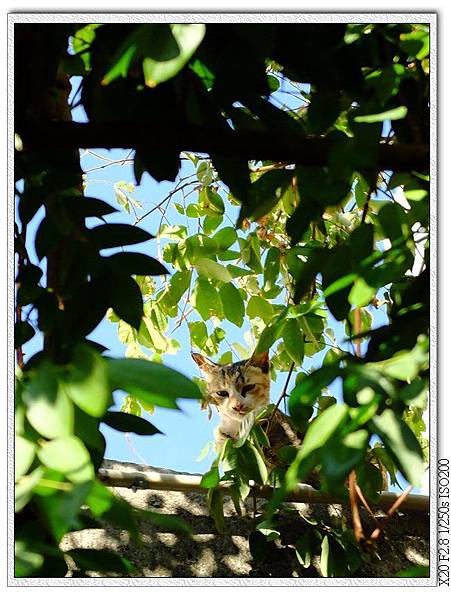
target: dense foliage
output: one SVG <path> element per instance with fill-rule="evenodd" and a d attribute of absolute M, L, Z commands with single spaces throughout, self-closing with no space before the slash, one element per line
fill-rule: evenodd
<path fill-rule="evenodd" d="M 347 499 L 349 479 L 368 501 L 377 503 L 386 470 L 393 485 L 400 473 L 413 487 L 420 485 L 428 458 L 423 415 L 427 405 L 429 287 L 428 248 L 429 184 L 427 150 L 429 135 L 429 38 L 426 24 L 132 25 L 17 26 L 16 43 L 16 167 L 18 186 L 16 346 L 19 366 L 16 391 L 16 444 L 17 576 L 63 576 L 67 570 L 65 558 L 58 546 L 65 532 L 93 526 L 99 516 L 137 536 L 139 519 L 159 520 L 153 512 L 139 513 L 115 497 L 94 477 L 104 455 L 105 444 L 99 424 L 150 436 L 158 431 L 142 414 L 160 406 L 177 409 L 176 398 L 200 398 L 199 386 L 160 364 L 166 352 L 178 351 L 177 327 L 188 327 L 192 347 L 223 363 L 270 350 L 273 376 L 288 373 L 281 400 L 287 396 L 290 422 L 302 445 L 288 443 L 277 449 L 277 461 L 267 460 L 272 405 L 245 429 L 238 443 L 227 442 L 203 480 L 217 527 L 222 530 L 222 482 L 229 482 L 236 507 L 250 494 L 250 481 L 275 487 L 250 541 L 254 557 L 275 549 L 284 495 L 314 472 L 320 488 Z M 156 206 L 162 215 L 157 237 L 161 250 L 160 260 L 128 250 L 106 257 L 102 250 L 139 243 L 153 237 L 142 227 L 109 223 L 103 218 L 116 209 L 85 194 L 76 148 L 84 146 L 69 125 L 60 136 L 54 126 L 68 120 L 67 81 L 71 75 L 82 75 L 81 102 L 100 140 L 129 137 L 137 185 L 146 171 L 158 181 L 176 181 L 173 191 Z M 312 553 L 320 551 L 323 576 L 342 576 L 355 573 L 368 546 L 365 534 L 340 522 L 334 530 L 311 522 L 294 550 L 302 566 L 309 568 Z M 86 338 L 107 313 L 127 347 L 127 359 L 108 359 Z M 117 557 L 74 551 L 71 556 L 80 574 L 90 571 L 133 573 L 133 565 Z M 20 347 L 36 333 L 23 307 L 37 310 L 37 327 L 44 335 L 44 349 L 23 364 Z M 26 227 L 42 205 L 46 211 L 33 243 L 39 260 L 46 259 L 46 269 L 31 263 L 27 251 Z M 117 200 L 128 213 L 133 207 L 132 186 L 116 185 Z M 110 411 L 113 390 L 128 392 L 122 413 Z M 244 344 L 227 340 L 229 324 L 245 329 Z M 45 131 L 59 148 L 36 152 L 39 143 Z M 188 176 L 179 177 L 180 159 L 191 165 Z M 336 399 L 327 388 L 339 380 L 342 392 Z M 171 519 L 161 525 L 184 529 L 184 523 Z M 96 217 L 104 223 L 88 228 L 87 217 Z M 142 130 L 156 133 L 143 142 Z M 138 206 L 137 223 L 147 217 Z M 170 205 L 178 220 L 168 218 Z"/>

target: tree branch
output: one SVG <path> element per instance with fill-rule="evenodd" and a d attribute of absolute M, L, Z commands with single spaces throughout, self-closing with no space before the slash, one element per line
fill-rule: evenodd
<path fill-rule="evenodd" d="M 158 152 L 175 150 L 219 154 L 248 160 L 257 159 L 270 159 L 276 161 L 314 166 L 326 165 L 332 142 L 323 138 L 306 138 L 297 134 L 281 133 L 277 132 L 217 130 L 208 127 L 188 126 L 159 126 L 154 123 L 147 124 L 140 122 L 83 123 L 65 122 L 28 122 L 16 130 L 22 140 L 24 152 L 41 152 L 46 149 L 79 148 L 125 148 L 154 147 Z M 380 170 L 402 170 L 423 169 L 429 167 L 429 146 L 425 144 L 380 144 L 378 160 L 375 166 Z"/>

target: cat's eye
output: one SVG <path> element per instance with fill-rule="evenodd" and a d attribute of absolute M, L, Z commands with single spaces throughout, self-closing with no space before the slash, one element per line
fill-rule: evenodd
<path fill-rule="evenodd" d="M 228 397 L 229 394 L 228 393 L 226 390 L 220 390 L 215 393 L 221 397 Z"/>
<path fill-rule="evenodd" d="M 241 392 L 242 396 L 245 396 L 248 392 L 252 391 L 255 387 L 255 384 L 248 384 L 250 385 L 246 385 L 243 387 Z"/>

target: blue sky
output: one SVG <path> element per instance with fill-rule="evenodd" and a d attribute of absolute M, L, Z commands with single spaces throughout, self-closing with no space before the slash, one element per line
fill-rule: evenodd
<path fill-rule="evenodd" d="M 213 457 L 212 452 L 200 462 L 196 460 L 203 449 L 212 439 L 213 430 L 219 420 L 216 412 L 210 422 L 205 411 L 201 411 L 197 401 L 181 400 L 179 404 L 181 411 L 157 408 L 152 416 L 142 413 L 166 435 L 144 436 L 133 435 L 127 436 L 106 426 L 101 426 L 107 442 L 106 458 L 140 463 L 193 473 L 206 471 Z M 132 163 L 118 163 L 99 169 L 104 162 L 93 153 L 112 161 L 119 161 L 129 156 L 129 150 L 123 149 L 108 150 L 94 149 L 88 153 L 81 151 L 81 165 L 86 174 L 86 194 L 106 201 L 119 209 L 115 196 L 114 183 L 121 181 L 135 183 Z M 166 182 L 158 183 L 146 173 L 131 195 L 143 204 L 142 215 L 159 202 L 174 188 L 174 183 Z M 188 327 L 185 323 L 177 329 L 175 336 L 182 347 L 176 355 L 164 355 L 164 363 L 190 377 L 199 375 L 197 367 L 191 359 Z M 107 347 L 109 356 L 119 357 L 124 356 L 125 346 L 118 340 L 117 325 L 104 319 L 89 337 Z M 28 227 L 28 246 L 31 259 L 38 262 L 33 249 L 34 235 L 43 215 L 42 208 Z M 226 339 L 229 343 L 236 342 L 244 344 L 243 336 L 246 326 L 239 328 L 232 324 L 226 326 L 220 324 L 226 331 Z M 138 224 L 151 233 L 156 234 L 161 221 L 161 214 L 157 211 Z M 288 374 L 282 372 L 272 385 L 271 401 L 276 403 Z M 27 358 L 42 348 L 42 336 L 37 336 L 23 347 Z M 108 221 L 134 224 L 135 216 L 122 211 L 108 216 Z M 157 245 L 155 240 L 131 247 L 135 251 L 141 251 L 157 257 Z M 184 218 L 171 206 L 165 214 L 171 224 L 183 223 Z M 386 322 L 385 310 L 371 309 L 375 327 Z M 345 338 L 343 324 L 336 322 L 332 325 L 338 344 Z M 325 351 L 313 359 L 306 359 L 304 368 L 320 367 Z M 194 171 L 190 161 L 183 161 L 179 179 L 187 176 Z M 86 121 L 86 116 L 81 106 L 73 110 L 73 118 L 77 121 Z M 340 382 L 336 381 L 329 389 L 332 395 L 341 398 Z M 293 96 L 279 93 L 275 101 L 280 106 L 281 101 L 293 102 Z M 120 408 L 125 393 L 115 393 L 116 407 Z M 78 90 L 78 80 L 74 78 L 73 89 Z M 174 196 L 173 201 L 180 201 L 180 197 Z M 232 222 L 235 214 L 229 212 Z M 226 345 L 221 352 L 230 349 Z"/>

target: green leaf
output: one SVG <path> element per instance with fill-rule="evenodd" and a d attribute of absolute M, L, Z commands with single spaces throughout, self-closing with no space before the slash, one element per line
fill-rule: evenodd
<path fill-rule="evenodd" d="M 152 404 L 169 408 L 178 408 L 175 402 L 175 398 L 201 398 L 202 394 L 197 385 L 180 373 L 161 364 L 141 359 L 124 358 L 107 360 L 111 384 L 113 389 L 123 389 L 140 400 L 148 401 Z"/>
<path fill-rule="evenodd" d="M 287 470 L 284 485 L 289 490 L 294 488 L 298 481 L 304 477 L 312 467 L 311 461 L 315 451 L 323 447 L 326 443 L 335 433 L 345 421 L 348 416 L 348 407 L 343 404 L 337 404 L 328 408 L 317 417 L 309 426 L 307 430 L 301 447 L 295 459 Z M 280 492 L 275 494 L 272 501 L 273 506 L 279 502 L 283 496 L 284 490 L 283 486 Z"/>
<path fill-rule="evenodd" d="M 34 370 L 30 371 L 29 380 L 23 382 L 22 398 L 26 408 L 26 417 L 34 429 L 43 436 L 50 439 L 72 434 L 74 418 L 72 403 L 63 388 L 58 381 L 56 368 L 50 362 L 44 361 Z"/>
<path fill-rule="evenodd" d="M 345 577 L 350 575 L 352 571 L 352 566 L 355 562 L 357 566 L 360 563 L 359 557 L 355 556 L 355 552 L 352 551 L 352 546 L 344 549 L 343 546 L 330 535 L 325 535 L 322 541 L 321 548 L 320 566 L 322 575 L 325 577 Z"/>
<path fill-rule="evenodd" d="M 408 110 L 406 106 L 400 106 L 380 113 L 365 115 L 361 115 L 354 117 L 354 121 L 358 123 L 371 123 L 382 122 L 386 120 L 391 120 L 391 121 L 403 119 L 406 117 Z"/>
<path fill-rule="evenodd" d="M 244 305 L 242 296 L 236 287 L 231 283 L 226 283 L 219 288 L 219 293 L 224 312 L 225 318 L 239 327 L 242 326 L 244 318 Z"/>
<path fill-rule="evenodd" d="M 403 475 L 413 486 L 420 486 L 424 470 L 422 450 L 414 434 L 399 416 L 392 409 L 386 409 L 382 414 L 374 417 L 370 423 L 372 430 L 379 436 Z"/>
<path fill-rule="evenodd" d="M 388 203 L 379 210 L 377 217 L 379 223 L 382 230 L 383 234 L 393 242 L 397 240 L 403 236 L 403 226 L 405 227 L 406 216 L 405 211 L 401 206 L 396 203 Z"/>
<path fill-rule="evenodd" d="M 340 96 L 335 92 L 320 91 L 322 92 L 312 94 L 308 108 L 307 115 L 307 126 L 309 134 L 319 135 L 325 132 L 328 128 L 332 126 L 337 119 L 342 109 L 340 103 Z"/>
<path fill-rule="evenodd" d="M 123 252 L 110 256 L 105 259 L 107 266 L 113 270 L 118 270 L 128 274 L 143 275 L 164 275 L 169 273 L 167 269 L 159 262 L 153 258 L 140 253 L 127 252 Z"/>
<path fill-rule="evenodd" d="M 75 483 L 81 483 L 94 478 L 94 471 L 89 453 L 82 441 L 78 438 L 74 436 L 64 436 L 45 443 L 38 451 L 38 457 L 45 466 L 63 472 L 69 480 Z"/>
<path fill-rule="evenodd" d="M 248 161 L 240 158 L 226 157 L 219 153 L 210 153 L 211 158 L 218 173 L 220 180 L 227 185 L 234 197 L 242 202 L 246 201 L 249 191 L 251 185 L 249 173 Z"/>
<path fill-rule="evenodd" d="M 400 33 L 400 45 L 401 49 L 411 56 L 416 58 L 420 61 L 429 56 L 429 32 L 417 30 L 407 33 Z"/>
<path fill-rule="evenodd" d="M 15 496 L 15 512 L 19 512 L 28 503 L 32 496 L 33 492 L 44 474 L 44 469 L 41 465 L 28 474 L 21 477 L 19 479 L 15 484 L 14 492 Z"/>
<path fill-rule="evenodd" d="M 129 503 L 114 494 L 104 485 L 95 479 L 91 484 L 90 490 L 83 503 L 87 505 L 95 517 L 101 517 L 111 524 L 119 529 L 127 530 L 130 534 L 132 541 L 138 542 L 139 538 L 139 533 L 135 516 L 136 509 L 133 509 Z"/>
<path fill-rule="evenodd" d="M 135 415 L 122 412 L 118 412 L 108 411 L 102 420 L 105 423 L 118 431 L 134 433 L 140 435 L 153 435 L 162 432 L 158 429 L 155 426 L 145 419 Z"/>
<path fill-rule="evenodd" d="M 322 573 L 323 577 L 329 577 L 329 539 L 327 535 L 325 535 L 322 541 L 321 546 L 320 568 Z"/>
<path fill-rule="evenodd" d="M 213 465 L 208 472 L 203 475 L 200 483 L 201 487 L 209 489 L 218 486 L 220 479 L 219 471 L 218 467 Z"/>
<path fill-rule="evenodd" d="M 41 567 L 44 562 L 44 557 L 40 554 L 36 552 L 30 547 L 29 547 L 25 541 L 17 540 L 15 543 L 15 561 L 14 559 L 15 577 L 18 578 L 27 577 L 31 575 Z"/>
<path fill-rule="evenodd" d="M 287 313 L 287 309 L 284 309 L 272 323 L 268 324 L 261 334 L 256 347 L 255 352 L 257 354 L 264 352 L 270 349 L 274 342 L 281 336 L 283 321 Z"/>
<path fill-rule="evenodd" d="M 202 161 L 197 165 L 196 174 L 198 179 L 204 186 L 208 186 L 212 183 L 213 177 L 213 173 L 210 161 Z"/>
<path fill-rule="evenodd" d="M 267 542 L 271 541 L 275 539 L 280 538 L 280 532 L 275 529 L 273 524 L 269 520 L 265 520 L 258 523 L 255 529 L 265 536 Z"/>
<path fill-rule="evenodd" d="M 193 264 L 193 265 L 201 276 L 225 282 L 230 282 L 232 278 L 228 270 L 222 265 L 208 258 L 198 258 Z"/>
<path fill-rule="evenodd" d="M 148 38 L 145 50 L 143 64 L 143 72 L 146 85 L 152 88 L 165 81 L 175 76 L 185 65 L 190 59 L 202 41 L 205 34 L 206 28 L 204 24 L 171 24 L 169 29 L 165 29 L 161 32 L 162 25 L 155 25 L 161 30 L 153 30 Z"/>
<path fill-rule="evenodd" d="M 280 270 L 280 252 L 279 248 L 275 247 L 271 247 L 268 252 L 265 260 L 264 269 L 264 286 L 265 290 L 270 289 L 275 283 L 278 277 Z"/>
<path fill-rule="evenodd" d="M 111 307 L 118 316 L 136 329 L 139 329 L 143 314 L 143 303 L 141 291 L 135 280 L 130 276 L 124 273 L 118 271 L 110 275 L 108 282 L 109 299 Z"/>
<path fill-rule="evenodd" d="M 112 551 L 101 549 L 71 549 L 67 553 L 82 571 L 92 571 L 104 574 L 129 574 L 135 569 L 129 560 L 121 557 Z"/>
<path fill-rule="evenodd" d="M 196 281 L 191 296 L 190 301 L 193 306 L 205 321 L 209 319 L 213 315 L 219 315 L 222 311 L 222 306 L 220 297 L 217 289 L 210 284 L 204 277 L 199 277 Z"/>
<path fill-rule="evenodd" d="M 260 296 L 252 295 L 249 300 L 246 308 L 246 312 L 249 318 L 252 319 L 259 317 L 263 320 L 266 325 L 274 315 L 274 310 L 272 305 L 264 298 Z"/>
<path fill-rule="evenodd" d="M 236 230 L 232 227 L 224 227 L 215 233 L 213 239 L 216 244 L 219 251 L 225 251 L 237 241 L 237 235 Z"/>
<path fill-rule="evenodd" d="M 331 439 L 324 447 L 321 455 L 322 471 L 328 486 L 332 487 L 337 484 L 343 484 L 344 479 L 349 472 L 364 459 L 368 443 L 369 433 L 364 430 L 357 430 L 341 438 Z"/>
<path fill-rule="evenodd" d="M 294 363 L 298 365 L 302 364 L 304 357 L 304 332 L 300 329 L 296 320 L 292 319 L 288 319 L 284 325 L 282 334 L 285 350 Z"/>
<path fill-rule="evenodd" d="M 230 449 L 226 459 L 229 461 L 233 461 L 242 478 L 247 481 L 252 479 L 258 484 L 262 485 L 267 481 L 268 473 L 265 463 L 258 450 L 247 441 L 239 448 Z"/>
<path fill-rule="evenodd" d="M 86 504 L 89 508 L 94 516 L 100 517 L 111 508 L 115 500 L 115 497 L 111 490 L 99 481 L 98 480 L 94 480 L 85 499 Z"/>
<path fill-rule="evenodd" d="M 204 257 L 210 258 L 214 257 L 217 251 L 217 246 L 214 240 L 206 235 L 202 234 L 197 234 L 191 236 L 186 239 L 186 250 L 188 258 L 192 263 L 196 262 L 199 258 Z"/>
<path fill-rule="evenodd" d="M 77 192 L 70 195 L 63 194 L 61 199 L 64 204 L 64 208 L 70 211 L 74 215 L 81 218 L 94 217 L 101 217 L 118 211 L 106 202 L 96 198 L 84 196 Z"/>
<path fill-rule="evenodd" d="M 204 234 L 208 235 L 217 229 L 223 220 L 223 215 L 218 215 L 214 216 L 210 215 L 206 215 L 203 221 L 202 225 L 202 229 Z"/>
<path fill-rule="evenodd" d="M 368 305 L 374 297 L 376 292 L 375 288 L 368 286 L 365 281 L 361 278 L 357 278 L 349 294 L 348 299 L 350 303 L 357 307 L 363 307 Z"/>
<path fill-rule="evenodd" d="M 269 88 L 271 93 L 275 92 L 279 89 L 280 85 L 278 78 L 272 75 L 267 76 Z"/>
<path fill-rule="evenodd" d="M 176 225 L 162 224 L 158 231 L 158 238 L 170 239 L 181 240 L 185 239 L 187 236 L 187 230 L 186 226 L 182 225 Z"/>
<path fill-rule="evenodd" d="M 221 534 L 224 530 L 224 519 L 223 496 L 223 491 L 219 488 L 210 488 L 207 497 L 207 501 L 210 515 L 213 517 L 217 531 Z"/>
<path fill-rule="evenodd" d="M 208 331 L 204 321 L 199 321 L 195 322 L 189 322 L 188 325 L 190 333 L 190 340 L 192 345 L 197 347 L 201 350 L 205 348 L 205 344 L 207 340 L 208 336 Z"/>
<path fill-rule="evenodd" d="M 246 218 L 251 217 L 255 220 L 257 220 L 269 212 L 280 200 L 293 177 L 293 172 L 279 169 L 264 174 L 256 181 L 251 185 L 248 200 L 243 203 L 238 219 L 239 224 Z"/>
<path fill-rule="evenodd" d="M 295 547 L 296 556 L 300 564 L 305 568 L 309 568 L 311 564 L 311 560 L 314 553 L 311 533 L 305 531 L 296 542 Z"/>
<path fill-rule="evenodd" d="M 408 382 L 414 379 L 420 371 L 428 367 L 428 349 L 424 350 L 418 345 L 410 351 L 403 351 L 397 352 L 391 357 L 377 363 L 371 363 L 371 365 L 381 370 L 384 374 L 399 380 Z"/>
<path fill-rule="evenodd" d="M 58 491 L 52 494 L 39 497 L 39 506 L 40 512 L 47 521 L 51 532 L 57 544 L 68 531 L 82 529 L 83 527 L 80 517 L 80 509 L 86 498 L 92 485 L 92 481 L 85 481 L 85 482 L 75 485 L 68 491 Z"/>
<path fill-rule="evenodd" d="M 417 578 L 430 577 L 430 566 L 411 566 L 398 572 L 393 576 L 403 578 Z"/>
<path fill-rule="evenodd" d="M 340 367 L 338 362 L 325 365 L 315 371 L 304 378 L 295 386 L 291 392 L 289 402 L 292 407 L 295 403 L 300 403 L 307 406 L 312 406 L 320 395 L 322 390 L 328 386 L 336 377 L 340 375 Z"/>
<path fill-rule="evenodd" d="M 25 306 L 36 300 L 44 290 L 38 285 L 43 275 L 42 270 L 38 267 L 30 263 L 30 264 L 22 266 L 17 275 L 16 282 L 18 284 L 17 295 L 17 300 L 18 304 Z M 21 338 L 23 343 L 30 338 L 31 331 L 26 327 L 24 332 L 23 330 L 18 332 Z M 19 346 L 18 340 L 15 333 L 15 347 Z M 15 330 L 18 324 L 15 324 Z"/>
<path fill-rule="evenodd" d="M 348 414 L 348 407 L 343 404 L 336 404 L 328 408 L 319 415 L 311 424 L 308 429 L 300 450 L 300 458 L 304 459 L 315 450 L 322 447 L 331 437 L 347 418 Z"/>
<path fill-rule="evenodd" d="M 102 85 L 107 85 L 119 77 L 126 77 L 131 64 L 137 54 L 143 32 L 142 28 L 138 27 L 132 34 L 125 39 L 113 56 L 111 63 L 112 65 L 104 76 L 101 82 Z"/>
<path fill-rule="evenodd" d="M 37 448 L 35 444 L 22 436 L 16 434 L 15 438 L 14 453 L 15 480 L 17 481 L 21 476 L 25 475 L 33 462 Z"/>
<path fill-rule="evenodd" d="M 383 481 L 380 469 L 368 461 L 365 461 L 356 467 L 357 482 L 363 493 L 364 497 L 371 502 L 377 503 L 379 499 L 383 486 Z"/>
<path fill-rule="evenodd" d="M 134 226 L 125 224 L 116 224 L 108 224 L 100 225 L 88 230 L 88 240 L 96 247 L 102 249 L 131 245 L 147 241 L 155 237 L 143 229 Z"/>
<path fill-rule="evenodd" d="M 203 188 L 199 194 L 199 202 L 201 206 L 204 213 L 209 216 L 216 217 L 219 215 L 223 215 L 225 210 L 224 202 L 221 196 L 215 191 L 211 187 Z"/>
<path fill-rule="evenodd" d="M 96 352 L 85 345 L 78 345 L 75 349 L 71 361 L 65 369 L 62 380 L 64 388 L 68 396 L 77 406 L 88 414 L 94 417 L 99 417 L 103 415 L 107 408 L 113 402 L 109 385 L 107 366 L 104 359 Z"/>

